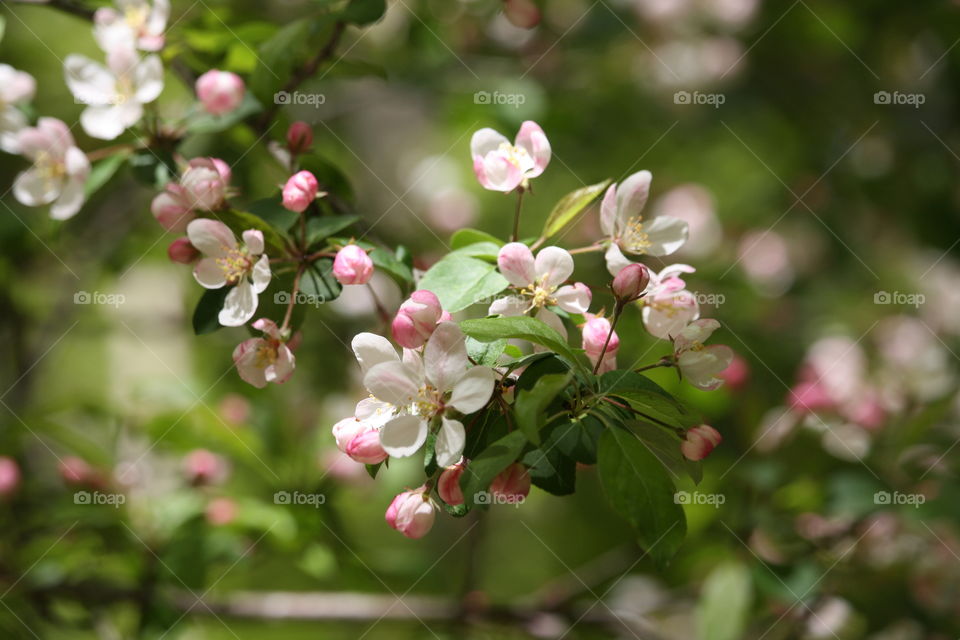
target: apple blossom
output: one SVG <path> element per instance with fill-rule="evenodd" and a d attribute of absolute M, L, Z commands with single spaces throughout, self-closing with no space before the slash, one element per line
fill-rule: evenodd
<path fill-rule="evenodd" d="M 89 106 L 81 113 L 80 122 L 85 132 L 92 137 L 109 140 L 117 137 L 126 129 L 139 122 L 143 114 L 143 105 L 154 101 L 163 90 L 163 66 L 158 55 L 149 55 L 141 60 L 132 46 L 119 45 L 108 51 L 106 67 L 82 55 L 74 54 L 67 56 L 64 63 L 66 82 L 76 101 Z"/>
<path fill-rule="evenodd" d="M 333 432 L 338 448 L 356 462 L 367 464 L 376 464 L 386 459 L 388 455 L 383 449 L 380 442 L 379 429 L 374 424 L 354 417 L 343 419 L 334 425 Z"/>
<path fill-rule="evenodd" d="M 615 331 L 611 332 L 611 322 L 606 318 L 587 313 L 587 321 L 582 327 L 582 347 L 585 351 L 592 364 L 596 365 L 603 353 L 603 361 L 597 369 L 597 373 L 604 373 L 616 369 L 616 356 L 620 343 L 619 337 Z M 607 336 L 611 336 L 607 345 Z M 603 350 L 606 343 L 606 351 Z"/>
<path fill-rule="evenodd" d="M 680 445 L 682 454 L 688 459 L 692 461 L 700 461 L 707 457 L 713 449 L 721 443 L 722 437 L 718 431 L 712 427 L 704 424 L 690 428 L 686 433 L 684 442 Z"/>
<path fill-rule="evenodd" d="M 285 382 L 292 376 L 295 366 L 295 357 L 290 347 L 283 339 L 276 323 L 266 318 L 260 318 L 252 324 L 253 328 L 264 332 L 264 337 L 245 340 L 236 347 L 232 357 L 241 379 L 258 388 L 263 388 L 270 382 L 281 384 Z"/>
<path fill-rule="evenodd" d="M 16 105 L 32 100 L 37 86 L 35 80 L 29 73 L 17 70 L 6 64 L 0 64 L 0 150 L 10 153 L 19 153 L 17 140 L 19 132 L 27 126 L 28 122 L 26 115 Z"/>
<path fill-rule="evenodd" d="M 0 456 L 0 497 L 6 497 L 12 495 L 16 490 L 20 484 L 21 476 L 19 467 L 14 459 L 6 456 Z"/>
<path fill-rule="evenodd" d="M 256 311 L 258 303 L 258 294 L 263 292 L 270 282 L 271 274 L 268 257 L 263 253 L 264 247 L 263 233 L 258 230 L 243 231 L 243 246 L 238 244 L 232 231 L 224 223 L 214 220 L 201 218 L 191 221 L 186 230 L 191 243 L 205 256 L 194 268 L 195 279 L 206 289 L 217 289 L 226 286 L 234 286 L 224 299 L 224 305 L 218 316 L 220 324 L 224 326 L 241 326 L 251 319 Z M 269 379 L 284 380 L 288 377 L 286 364 L 280 364 Z M 268 374 L 264 372 L 264 381 L 268 380 Z M 238 369 L 244 374 L 238 363 Z M 290 364 L 292 370 L 292 358 Z"/>
<path fill-rule="evenodd" d="M 648 198 L 652 174 L 645 170 L 633 174 L 619 184 L 612 184 L 607 190 L 601 204 L 601 228 L 610 240 L 610 246 L 605 256 L 609 273 L 615 275 L 631 262 L 621 252 L 660 257 L 669 255 L 681 247 L 687 239 L 688 225 L 684 220 L 668 215 L 652 215 L 645 221 L 641 213 Z"/>
<path fill-rule="evenodd" d="M 535 317 L 565 336 L 566 331 L 559 316 L 546 307 L 555 306 L 569 313 L 580 314 L 586 313 L 592 298 L 591 290 L 583 283 L 561 286 L 572 274 L 574 269 L 573 257 L 566 250 L 553 246 L 542 248 L 535 258 L 529 248 L 523 243 L 513 242 L 502 247 L 498 254 L 498 264 L 500 272 L 512 286 L 514 294 L 494 301 L 487 312 L 491 315 L 518 316 L 534 311 Z"/>
<path fill-rule="evenodd" d="M 519 463 L 513 463 L 495 477 L 490 486 L 490 491 L 494 496 L 498 496 L 510 503 L 521 503 L 528 496 L 531 486 L 531 479 L 526 467 Z"/>
<path fill-rule="evenodd" d="M 205 518 L 212 526 L 224 526 L 229 524 L 235 520 L 238 514 L 239 510 L 237 503 L 229 498 L 222 497 L 213 499 L 209 502 L 205 510 Z"/>
<path fill-rule="evenodd" d="M 412 491 L 406 491 L 396 496 L 389 506 L 385 514 L 385 519 L 390 526 L 407 537 L 413 539 L 421 538 L 432 528 L 435 518 L 435 508 L 425 487 Z"/>
<path fill-rule="evenodd" d="M 518 187 L 526 188 L 530 179 L 539 176 L 545 169 L 551 159 L 551 148 L 548 140 L 539 125 L 532 121 L 524 121 L 512 145 L 505 136 L 490 128 L 483 128 L 474 133 L 471 140 L 471 152 L 474 170 L 478 180 L 483 187 L 489 190 L 509 192 Z"/>
<path fill-rule="evenodd" d="M 205 449 L 196 449 L 189 452 L 183 459 L 183 470 L 190 483 L 196 486 L 221 483 L 228 475 L 228 466 L 222 457 Z"/>
<path fill-rule="evenodd" d="M 290 177 L 285 184 L 282 191 L 282 196 L 283 206 L 289 210 L 299 213 L 305 211 L 310 204 L 316 199 L 318 191 L 318 181 L 312 173 L 304 170 L 298 172 Z"/>
<path fill-rule="evenodd" d="M 173 262 L 183 264 L 191 264 L 201 256 L 198 250 L 192 245 L 187 237 L 179 237 L 172 242 L 168 247 L 167 251 L 169 259 Z"/>
<path fill-rule="evenodd" d="M 392 334 L 395 341 L 403 347 L 410 349 L 415 349 L 423 346 L 430 337 L 439 323 L 449 318 L 449 314 L 445 314 L 437 297 L 434 293 L 428 290 L 418 290 L 413 292 L 407 300 L 402 303 L 391 325 Z"/>
<path fill-rule="evenodd" d="M 686 284 L 679 276 L 683 273 L 691 273 L 695 271 L 693 267 L 683 264 L 674 264 L 666 267 L 658 273 L 651 272 L 646 296 L 638 303 L 643 305 L 642 316 L 644 326 L 651 335 L 669 341 L 691 322 L 699 317 L 699 305 L 694 295 L 685 288 Z"/>
<path fill-rule="evenodd" d="M 304 153 L 312 146 L 313 140 L 313 132 L 311 127 L 308 123 L 301 121 L 295 121 L 290 126 L 286 134 L 287 149 L 291 154 L 296 155 Z"/>
<path fill-rule="evenodd" d="M 612 292 L 619 302 L 623 304 L 632 302 L 642 297 L 650 281 L 650 271 L 646 266 L 638 263 L 632 263 L 623 269 L 614 277 L 612 285 Z"/>
<path fill-rule="evenodd" d="M 367 284 L 374 273 L 374 265 L 370 257 L 364 249 L 354 244 L 349 244 L 340 249 L 336 254 L 333 265 L 333 273 L 338 282 L 344 285 L 358 285 Z"/>
<path fill-rule="evenodd" d="M 227 194 L 232 173 L 229 165 L 219 158 L 200 157 L 191 159 L 181 177 L 180 182 L 187 202 L 191 209 L 198 209 L 208 211 L 220 208 L 223 204 Z"/>
<path fill-rule="evenodd" d="M 206 112 L 216 116 L 220 116 L 231 112 L 238 108 L 243 100 L 246 89 L 243 80 L 237 74 L 230 72 L 213 69 L 204 73 L 197 79 L 195 86 L 197 97 Z"/>
<path fill-rule="evenodd" d="M 169 0 L 153 0 L 152 6 L 148 0 L 116 0 L 117 9 L 106 7 L 98 9 L 94 15 L 94 35 L 103 50 L 108 52 L 121 43 L 130 42 L 145 51 L 159 51 L 164 45 L 165 40 L 164 33 L 170 10 Z"/>
<path fill-rule="evenodd" d="M 441 473 L 437 482 L 437 491 L 441 499 L 449 505 L 456 506 L 464 503 L 464 497 L 459 484 L 462 475 L 466 467 L 466 461 L 462 459 L 455 464 L 447 467 Z"/>
<path fill-rule="evenodd" d="M 504 0 L 503 11 L 508 20 L 515 26 L 525 29 L 531 29 L 537 26 L 540 22 L 541 17 L 540 10 L 532 0 Z"/>
<path fill-rule="evenodd" d="M 18 201 L 27 206 L 37 206 L 52 204 L 50 211 L 51 217 L 58 220 L 66 220 L 78 212 L 84 201 L 84 186 L 90 171 L 90 164 L 86 156 L 75 144 L 68 127 L 59 119 L 43 117 L 39 119 L 36 127 L 26 127 L 19 132 L 16 143 L 19 152 L 32 161 L 34 165 L 16 176 L 13 187 L 13 194 Z"/>
<path fill-rule="evenodd" d="M 721 386 L 724 380 L 718 376 L 729 366 L 733 358 L 733 352 L 727 345 L 712 345 L 708 347 L 703 344 L 720 325 L 715 319 L 702 319 L 693 322 L 679 332 L 674 341 L 674 354 L 681 373 L 690 383 L 702 390 L 712 390 Z"/>
<path fill-rule="evenodd" d="M 447 410 L 452 409 L 466 415 L 480 410 L 487 404 L 494 390 L 495 372 L 487 366 L 470 366 L 463 333 L 455 323 L 443 322 L 436 328 L 421 353 L 406 349 L 402 362 L 390 343 L 383 337 L 363 332 L 354 338 L 352 346 L 364 373 L 364 385 L 385 410 L 386 419 L 380 431 L 381 444 L 390 456 L 407 457 L 419 450 L 426 440 L 431 422 L 437 417 L 440 423 L 435 446 L 437 465 L 449 466 L 461 458 L 465 442 L 465 429 L 460 421 L 447 417 Z"/>

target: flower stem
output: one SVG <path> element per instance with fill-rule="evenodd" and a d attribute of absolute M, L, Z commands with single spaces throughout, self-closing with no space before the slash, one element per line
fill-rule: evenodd
<path fill-rule="evenodd" d="M 593 374 L 596 375 L 602 363 L 616 326 L 620 316 L 624 308 L 624 304 L 618 299 L 614 308 L 614 313 L 611 322 L 611 326 L 599 356 L 594 366 Z"/>
<path fill-rule="evenodd" d="M 570 255 L 587 253 L 599 251 L 603 251 L 603 246 L 595 244 L 573 249 L 569 250 Z"/>
<path fill-rule="evenodd" d="M 378 296 L 372 285 L 368 281 L 367 286 L 369 290 L 376 307 L 379 317 L 385 324 L 389 325 L 391 321 L 391 315 L 384 306 Z"/>
<path fill-rule="evenodd" d="M 522 203 L 524 193 L 524 189 L 522 186 L 517 188 L 517 193 L 518 195 L 514 219 L 513 232 L 511 237 L 511 241 L 514 242 L 518 241 L 519 235 L 519 228 Z"/>
<path fill-rule="evenodd" d="M 294 277 L 291 294 L 280 331 L 282 333 L 288 330 L 292 315 L 299 291 L 300 281 L 302 275 L 307 267 L 307 263 L 301 263 Z"/>
<path fill-rule="evenodd" d="M 649 370 L 660 367 L 670 367 L 674 366 L 673 360 L 668 356 L 664 356 L 661 360 L 656 363 L 635 369 L 633 370 L 638 373 L 644 371 Z"/>

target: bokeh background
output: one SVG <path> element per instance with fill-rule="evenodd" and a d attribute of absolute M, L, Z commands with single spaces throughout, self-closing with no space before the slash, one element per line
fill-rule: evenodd
<path fill-rule="evenodd" d="M 246 126 L 188 139 L 184 156 L 213 155 L 231 162 L 242 200 L 269 196 L 286 177 L 266 148 L 296 118 L 314 124 L 317 150 L 348 177 L 359 210 L 380 239 L 409 247 L 422 268 L 441 255 L 452 231 L 470 226 L 506 237 L 514 200 L 479 188 L 470 169 L 469 136 L 483 125 L 511 134 L 526 118 L 539 122 L 553 144 L 553 160 L 525 204 L 523 235 L 535 236 L 555 201 L 575 188 L 649 168 L 654 175 L 651 203 L 691 222 L 691 240 L 675 258 L 698 267 L 687 283 L 739 358 L 723 389 L 706 394 L 678 383 L 671 371 L 651 375 L 694 405 L 725 436 L 690 495 L 688 539 L 668 569 L 656 570 L 606 503 L 593 469 L 579 470 L 577 495 L 558 499 L 535 489 L 526 503 L 459 520 L 443 517 L 423 540 L 408 541 L 386 526 L 382 515 L 393 494 L 420 481 L 417 463 L 395 464 L 375 481 L 335 450 L 329 428 L 363 395 L 348 340 L 360 330 L 383 331 L 364 287 L 307 315 L 295 375 L 288 384 L 258 391 L 239 380 L 229 357 L 243 330 L 193 337 L 189 317 L 201 291 L 188 272 L 165 257 L 169 240 L 148 213 L 154 190 L 126 165 L 66 224 L 18 204 L 7 192 L 23 159 L 0 156 L 1 453 L 17 460 L 21 480 L 0 502 L 0 635 L 13 638 L 543 638 L 943 640 L 960 636 L 960 408 L 956 382 L 960 328 L 960 126 L 960 4 L 946 1 L 547 0 L 537 28 L 512 26 L 494 0 L 394 0 L 381 23 L 347 32 L 335 59 L 301 87 L 324 104 L 288 106 L 265 136 Z M 264 40 L 323 2 L 174 0 L 166 55 L 198 72 L 215 66 L 250 75 Z M 86 21 L 47 7 L 5 2 L 0 60 L 37 77 L 36 112 L 75 123 L 80 112 L 63 83 L 62 60 L 68 53 L 98 54 Z M 637 310 L 621 324 L 621 360 L 649 364 L 669 350 L 642 331 Z M 172 123 L 190 109 L 193 91 L 169 70 L 158 113 Z M 560 241 L 567 249 L 588 244 L 600 235 L 595 210 Z M 578 256 L 578 277 L 599 286 L 607 278 L 599 254 Z M 123 505 L 76 503 L 77 490 L 124 496 Z M 321 506 L 276 504 L 282 491 L 324 496 Z M 385 277 L 375 285 L 386 306 L 396 308 L 400 294 Z M 72 127 L 82 149 L 105 147 Z"/>

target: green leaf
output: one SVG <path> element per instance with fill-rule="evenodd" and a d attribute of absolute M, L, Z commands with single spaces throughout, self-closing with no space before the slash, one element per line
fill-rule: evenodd
<path fill-rule="evenodd" d="M 271 225 L 282 231 L 288 231 L 298 220 L 301 214 L 290 210 L 284 207 L 281 200 L 276 197 L 257 200 L 247 207 L 251 213 L 259 217 Z"/>
<path fill-rule="evenodd" d="M 687 474 L 698 485 L 702 479 L 702 463 L 688 460 L 683 456 L 680 446 L 682 441 L 674 432 L 654 424 L 636 420 L 628 424 L 657 458 L 672 474 L 674 478 L 678 478 L 681 474 Z"/>
<path fill-rule="evenodd" d="M 541 444 L 540 430 L 545 424 L 547 417 L 547 408 L 551 404 L 570 382 L 571 374 L 553 374 L 541 376 L 530 390 L 518 390 L 514 407 L 518 427 L 532 443 L 538 446 Z"/>
<path fill-rule="evenodd" d="M 745 636 L 752 597 L 752 584 L 749 569 L 739 562 L 728 562 L 715 568 L 704 581 L 699 602 L 696 609 L 697 635 L 698 640 L 737 640 Z"/>
<path fill-rule="evenodd" d="M 703 423 L 702 418 L 690 411 L 677 401 L 658 392 L 645 389 L 635 389 L 631 390 L 622 390 L 611 393 L 611 396 L 627 401 L 632 408 L 643 413 L 655 422 L 678 428 L 685 429 Z"/>
<path fill-rule="evenodd" d="M 675 488 L 666 470 L 644 444 L 632 433 L 616 426 L 610 426 L 601 437 L 598 452 L 598 463 L 599 473 L 604 490 L 614 509 L 629 522 L 637 533 L 639 541 L 659 566 L 664 566 L 680 546 L 686 531 L 685 515 L 680 505 L 674 500 Z"/>
<path fill-rule="evenodd" d="M 1 42 L 5 33 L 6 20 L 4 16 L 0 15 L 0 40 Z"/>
<path fill-rule="evenodd" d="M 424 472 L 426 476 L 430 477 L 437 471 L 438 465 L 436 460 L 435 449 L 436 440 L 437 436 L 435 432 L 429 432 L 424 445 Z"/>
<path fill-rule="evenodd" d="M 376 247 L 369 254 L 376 268 L 381 270 L 389 275 L 402 287 L 409 285 L 413 282 L 413 273 L 411 269 L 388 250 L 380 247 Z"/>
<path fill-rule="evenodd" d="M 503 437 L 510 431 L 510 427 L 504 415 L 497 410 L 487 410 L 471 420 L 469 424 L 465 425 L 469 434 L 463 454 L 466 459 L 471 460 L 475 458 L 492 443 Z"/>
<path fill-rule="evenodd" d="M 205 290 L 195 308 L 192 320 L 193 328 L 196 335 L 200 335 L 210 333 L 221 328 L 218 318 L 219 313 L 222 308 L 225 299 L 232 287 L 223 287 L 218 289 L 211 289 Z"/>
<path fill-rule="evenodd" d="M 239 237 L 244 231 L 254 229 L 262 232 L 265 244 L 276 252 L 281 253 L 285 252 L 284 240 L 274 227 L 262 218 L 251 213 L 230 209 L 216 212 L 212 214 L 229 227 Z"/>
<path fill-rule="evenodd" d="M 491 234 L 478 230 L 470 228 L 457 230 L 451 237 L 450 243 L 453 250 L 462 249 L 471 245 L 479 243 L 490 243 L 499 247 L 503 246 L 504 242 Z"/>
<path fill-rule="evenodd" d="M 542 233 L 543 237 L 548 238 L 555 235 L 572 223 L 581 212 L 606 190 L 612 181 L 608 179 L 599 183 L 580 188 L 566 195 L 555 205 L 546 222 Z"/>
<path fill-rule="evenodd" d="M 429 290 L 436 294 L 445 310 L 453 313 L 464 309 L 478 302 L 489 301 L 508 286 L 507 280 L 497 271 L 495 266 L 475 258 L 453 253 L 440 260 L 425 273 L 419 284 L 419 288 Z M 495 336 L 494 339 L 505 336 Z"/>
<path fill-rule="evenodd" d="M 491 242 L 477 242 L 454 250 L 451 254 L 461 255 L 473 257 L 496 263 L 500 247 L 498 244 Z"/>
<path fill-rule="evenodd" d="M 233 110 L 225 114 L 217 116 L 199 110 L 188 119 L 186 128 L 190 133 L 205 134 L 221 132 L 241 122 L 250 116 L 263 110 L 263 106 L 252 93 L 246 93 L 241 103 Z"/>
<path fill-rule="evenodd" d="M 491 342 L 484 343 L 473 338 L 467 337 L 465 341 L 468 357 L 472 359 L 477 365 L 492 367 L 497 366 L 500 358 L 508 344 L 506 340 L 498 340 Z"/>
<path fill-rule="evenodd" d="M 259 64 L 251 75 L 249 86 L 252 94 L 263 104 L 276 105 L 276 94 L 292 74 L 295 68 L 317 49 L 313 43 L 327 41 L 333 26 L 333 19 L 327 15 L 316 17 L 305 17 L 289 23 L 261 45 L 258 52 Z"/>
<path fill-rule="evenodd" d="M 322 216 L 309 218 L 306 223 L 307 235 L 307 243 L 308 247 L 312 247 L 322 241 L 355 223 L 360 220 L 360 216 L 356 215 L 334 215 L 332 216 Z"/>
<path fill-rule="evenodd" d="M 338 298 L 342 290 L 342 286 L 335 278 L 332 273 L 333 261 L 325 258 L 316 261 L 305 271 L 300 280 L 300 292 L 314 301 L 316 305 L 327 303 Z"/>
<path fill-rule="evenodd" d="M 603 423 L 596 416 L 585 415 L 560 424 L 551 433 L 546 446 L 555 446 L 557 450 L 576 462 L 591 465 L 596 464 L 598 442 L 604 431 Z"/>
<path fill-rule="evenodd" d="M 526 443 L 526 438 L 520 431 L 514 431 L 494 442 L 468 463 L 460 480 L 460 486 L 467 505 L 475 505 L 477 494 L 487 491 L 490 484 L 497 475 L 517 459 Z"/>
<path fill-rule="evenodd" d="M 84 187 L 85 198 L 88 199 L 111 179 L 130 155 L 129 151 L 121 151 L 107 157 L 93 165 Z"/>
<path fill-rule="evenodd" d="M 579 364 L 575 353 L 559 333 L 539 320 L 524 316 L 511 317 L 489 318 L 465 320 L 460 323 L 461 328 L 464 333 L 482 342 L 489 342 L 503 338 L 523 339 L 544 346 L 565 358 L 572 363 Z"/>
<path fill-rule="evenodd" d="M 576 461 L 563 453 L 560 448 L 556 446 L 558 439 L 562 437 L 562 430 L 569 429 L 569 423 L 562 422 L 551 426 L 548 430 L 544 443 L 541 447 L 530 451 L 523 457 L 522 462 L 527 467 L 532 483 L 538 487 L 554 495 L 568 495 L 574 493 L 576 481 Z"/>
<path fill-rule="evenodd" d="M 375 22 L 381 18 L 386 11 L 386 0 L 351 0 L 350 2 L 341 14 L 341 18 L 345 21 L 361 26 Z"/>
<path fill-rule="evenodd" d="M 376 464 L 365 464 L 365 468 L 368 474 L 371 478 L 375 479 L 380 469 L 384 465 L 384 461 Z"/>

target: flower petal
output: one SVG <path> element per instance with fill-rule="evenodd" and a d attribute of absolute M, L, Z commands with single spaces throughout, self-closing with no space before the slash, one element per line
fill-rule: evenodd
<path fill-rule="evenodd" d="M 578 282 L 573 285 L 564 286 L 557 290 L 554 295 L 558 306 L 569 313 L 582 314 L 587 312 L 592 299 L 592 294 L 590 289 L 583 283 Z"/>
<path fill-rule="evenodd" d="M 496 374 L 492 368 L 480 366 L 474 366 L 467 371 L 454 385 L 450 398 L 446 404 L 464 414 L 469 414 L 480 410 L 487 404 L 494 390 Z"/>
<path fill-rule="evenodd" d="M 200 218 L 192 221 L 187 225 L 187 235 L 192 245 L 207 256 L 215 258 L 224 257 L 228 251 L 236 249 L 237 243 L 232 231 L 223 223 L 212 219 Z"/>
<path fill-rule="evenodd" d="M 524 314 L 529 306 L 529 301 L 521 296 L 517 295 L 509 295 L 498 299 L 492 302 L 488 310 L 488 315 L 518 316 Z"/>
<path fill-rule="evenodd" d="M 458 326 L 451 322 L 444 322 L 439 324 L 425 346 L 423 357 L 426 380 L 443 393 L 451 389 L 456 381 L 461 377 L 469 364 L 464 335 Z"/>
<path fill-rule="evenodd" d="M 541 127 L 533 121 L 524 121 L 521 126 L 515 140 L 515 145 L 525 149 L 534 162 L 534 167 L 526 172 L 526 176 L 530 178 L 538 176 L 543 173 L 551 158 L 551 146 Z"/>
<path fill-rule="evenodd" d="M 226 285 L 226 278 L 223 270 L 214 258 L 203 258 L 195 266 L 193 272 L 195 278 L 200 285 L 207 289 L 217 289 Z"/>
<path fill-rule="evenodd" d="M 399 362 L 399 358 L 395 349 L 387 339 L 379 335 L 367 332 L 355 335 L 351 343 L 352 350 L 364 374 L 376 365 L 385 362 Z"/>
<path fill-rule="evenodd" d="M 489 152 L 498 150 L 504 143 L 509 144 L 509 140 L 503 135 L 491 128 L 482 128 L 473 134 L 471 140 L 471 156 L 475 158 L 478 156 L 486 156 Z"/>
<path fill-rule="evenodd" d="M 493 151 L 483 156 L 474 156 L 474 172 L 481 185 L 488 190 L 499 191 L 506 193 L 516 188 L 523 180 L 523 172 L 510 158 L 499 152 Z"/>
<path fill-rule="evenodd" d="M 18 174 L 13 184 L 13 193 L 16 200 L 27 206 L 39 206 L 51 203 L 58 197 L 63 187 L 63 181 L 59 179 L 49 179 L 40 168 L 32 168 Z"/>
<path fill-rule="evenodd" d="M 605 254 L 605 259 L 608 272 L 615 277 L 619 272 L 632 263 L 622 252 L 617 243 L 612 243 Z"/>
<path fill-rule="evenodd" d="M 261 255 L 264 251 L 264 242 L 263 233 L 258 230 L 250 229 L 242 232 L 242 239 L 248 251 L 253 255 Z"/>
<path fill-rule="evenodd" d="M 398 361 L 388 361 L 376 365 L 369 369 L 364 378 L 364 386 L 379 400 L 398 406 L 403 406 L 408 404 L 419 395 L 420 381 L 413 372 L 405 365 Z"/>
<path fill-rule="evenodd" d="M 600 220 L 602 232 L 606 235 L 612 238 L 619 234 L 619 230 L 617 224 L 617 209 L 616 202 L 617 188 L 616 184 L 611 184 L 607 189 L 601 203 Z"/>
<path fill-rule="evenodd" d="M 148 55 L 135 67 L 134 74 L 135 98 L 137 102 L 143 104 L 151 102 L 161 95 L 164 86 L 163 77 L 163 66 L 158 55 Z"/>
<path fill-rule="evenodd" d="M 64 62 L 65 80 L 77 103 L 91 105 L 109 105 L 117 102 L 117 95 L 116 80 L 113 74 L 105 67 L 85 56 L 77 54 L 72 54 L 67 56 Z"/>
<path fill-rule="evenodd" d="M 387 422 L 380 431 L 380 437 L 382 448 L 392 457 L 406 457 L 414 454 L 424 445 L 428 432 L 428 426 L 426 421 L 418 416 L 404 415 Z"/>
<path fill-rule="evenodd" d="M 271 273 L 268 256 L 263 254 L 254 266 L 251 275 L 254 290 L 258 293 L 263 292 L 269 284 L 271 279 Z"/>
<path fill-rule="evenodd" d="M 505 245 L 499 250 L 497 260 L 499 270 L 509 283 L 517 287 L 529 287 L 536 279 L 537 272 L 535 260 L 531 251 L 524 243 L 512 242 Z"/>
<path fill-rule="evenodd" d="M 280 344 L 277 349 L 277 358 L 273 365 L 266 368 L 265 372 L 268 381 L 280 384 L 286 382 L 293 374 L 295 367 L 295 357 L 291 350 L 284 344 Z"/>
<path fill-rule="evenodd" d="M 75 179 L 67 180 L 60 195 L 51 207 L 50 212 L 52 218 L 58 220 L 65 220 L 71 218 L 79 211 L 83 204 L 85 199 L 85 179 Z"/>
<path fill-rule="evenodd" d="M 465 431 L 464 426 L 461 422 L 443 417 L 441 427 L 437 435 L 435 446 L 436 461 L 438 466 L 446 467 L 454 464 L 461 459 L 465 443 Z"/>
<path fill-rule="evenodd" d="M 243 280 L 238 283 L 227 295 L 224 301 L 224 305 L 218 316 L 219 323 L 224 326 L 242 326 L 254 316 L 258 305 L 258 297 L 257 293 L 249 282 Z"/>
<path fill-rule="evenodd" d="M 660 257 L 672 254 L 684 245 L 688 237 L 689 227 L 687 222 L 675 216 L 663 215 L 653 219 L 644 226 L 650 246 L 646 247 L 646 253 L 651 256 Z"/>
<path fill-rule="evenodd" d="M 652 174 L 646 169 L 633 174 L 620 183 L 617 189 L 617 218 L 622 223 L 630 218 L 639 214 L 643 209 L 648 199 L 650 186 L 652 179 Z"/>
<path fill-rule="evenodd" d="M 543 322 L 559 333 L 562 337 L 566 338 L 568 334 L 561 318 L 555 313 L 545 308 L 541 308 L 535 317 L 542 322 Z M 534 349 L 539 351 L 546 350 L 538 345 Z"/>
<path fill-rule="evenodd" d="M 142 112 L 138 113 L 129 110 L 122 105 L 114 105 L 97 105 L 89 106 L 81 113 L 80 122 L 84 131 L 92 137 L 104 140 L 112 140 L 121 135 L 126 128 L 138 120 Z M 129 113 L 136 117 L 130 121 Z M 135 108 L 139 108 L 138 104 Z"/>
<path fill-rule="evenodd" d="M 257 388 L 265 388 L 267 381 L 264 368 L 257 366 L 258 349 L 265 341 L 260 338 L 251 338 L 240 343 L 234 350 L 232 357 L 239 375 L 243 380 Z"/>
<path fill-rule="evenodd" d="M 555 246 L 546 247 L 537 253 L 535 263 L 535 271 L 537 278 L 541 280 L 543 287 L 555 287 L 566 281 L 572 274 L 574 270 L 574 262 L 570 253 L 564 249 Z"/>

